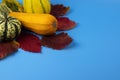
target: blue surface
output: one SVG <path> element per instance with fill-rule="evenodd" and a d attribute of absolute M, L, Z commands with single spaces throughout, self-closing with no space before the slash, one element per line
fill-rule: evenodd
<path fill-rule="evenodd" d="M 42 54 L 36 54 L 24 51 L 20 49 L 17 53 L 1 61 L 0 62 L 0 80 L 120 80 L 120 0 L 51 0 L 52 3 L 55 4 L 61 3 L 67 6 L 71 6 L 71 11 L 65 16 L 67 16 L 72 20 L 76 21 L 79 24 L 74 29 L 67 31 L 66 31 L 74 40 L 72 44 L 68 47 L 60 51 L 51 49 L 50 48 L 42 47 Z"/>

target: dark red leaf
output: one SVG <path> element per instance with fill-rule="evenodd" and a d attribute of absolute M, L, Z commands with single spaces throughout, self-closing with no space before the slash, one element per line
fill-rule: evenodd
<path fill-rule="evenodd" d="M 68 30 L 73 28 L 77 25 L 76 24 L 75 22 L 71 20 L 66 17 L 59 17 L 58 19 L 57 17 L 58 23 L 58 30 Z"/>
<path fill-rule="evenodd" d="M 67 46 L 72 42 L 72 38 L 68 36 L 68 34 L 63 32 L 63 33 L 53 35 L 49 36 L 44 36 L 41 41 L 42 45 L 45 46 L 55 49 L 59 50 L 65 48 Z"/>
<path fill-rule="evenodd" d="M 11 54 L 18 50 L 19 46 L 19 43 L 15 42 L 17 41 L 12 41 L 10 42 L 1 42 L 0 45 L 0 59 L 2 59 L 6 57 L 6 56 Z"/>
<path fill-rule="evenodd" d="M 70 7 L 65 7 L 65 6 L 61 4 L 57 4 L 55 5 L 51 5 L 51 14 L 55 16 L 56 17 L 63 16 L 64 15 L 69 11 Z"/>
<path fill-rule="evenodd" d="M 34 52 L 38 53 L 41 52 L 41 46 L 40 39 L 36 36 L 30 33 L 22 32 L 18 38 L 17 39 L 17 40 L 20 44 L 20 48 L 21 48 L 26 51 Z"/>

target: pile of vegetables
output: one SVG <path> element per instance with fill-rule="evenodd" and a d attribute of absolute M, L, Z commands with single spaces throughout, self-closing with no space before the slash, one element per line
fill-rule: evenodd
<path fill-rule="evenodd" d="M 51 4 L 49 0 L 23 0 L 23 5 L 22 5 L 16 0 L 2 0 L 2 2 L 0 4 L 0 59 L 2 59 L 11 54 L 16 52 L 19 48 L 22 48 L 23 50 L 32 52 L 36 53 L 40 53 L 41 51 L 42 46 L 44 46 L 58 50 L 64 49 L 64 48 L 70 44 L 73 40 L 67 33 L 63 32 L 64 30 L 68 30 L 73 28 L 76 24 L 75 22 L 69 19 L 67 18 L 69 17 L 63 17 L 70 9 L 70 7 L 67 7 L 61 4 L 53 5 Z"/>

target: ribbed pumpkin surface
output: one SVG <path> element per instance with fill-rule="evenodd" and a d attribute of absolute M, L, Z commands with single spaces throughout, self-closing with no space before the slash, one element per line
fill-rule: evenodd
<path fill-rule="evenodd" d="M 28 13 L 50 13 L 51 9 L 51 5 L 50 0 L 23 0 L 24 11 Z"/>
<path fill-rule="evenodd" d="M 20 34 L 21 30 L 21 25 L 20 21 L 19 21 L 15 18 L 9 16 L 5 13 L 1 11 L 0 14 L 0 42 L 3 41 L 7 41 L 12 40 L 18 36 Z"/>

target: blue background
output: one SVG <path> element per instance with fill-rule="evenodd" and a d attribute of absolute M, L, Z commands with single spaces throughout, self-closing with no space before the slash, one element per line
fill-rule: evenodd
<path fill-rule="evenodd" d="M 120 80 L 120 0 L 52 0 L 50 1 L 54 4 L 63 4 L 67 6 L 70 6 L 71 8 L 70 12 L 65 16 L 67 16 L 72 20 L 76 21 L 78 23 L 76 27 L 77 28 L 71 29 L 73 30 L 66 31 L 74 40 L 72 44 L 66 48 L 60 51 L 51 49 L 50 48 L 42 47 L 42 53 L 40 54 L 36 54 L 24 51 L 20 49 L 17 53 L 13 55 L 8 57 L 5 59 L 0 61 L 0 80 Z"/>

